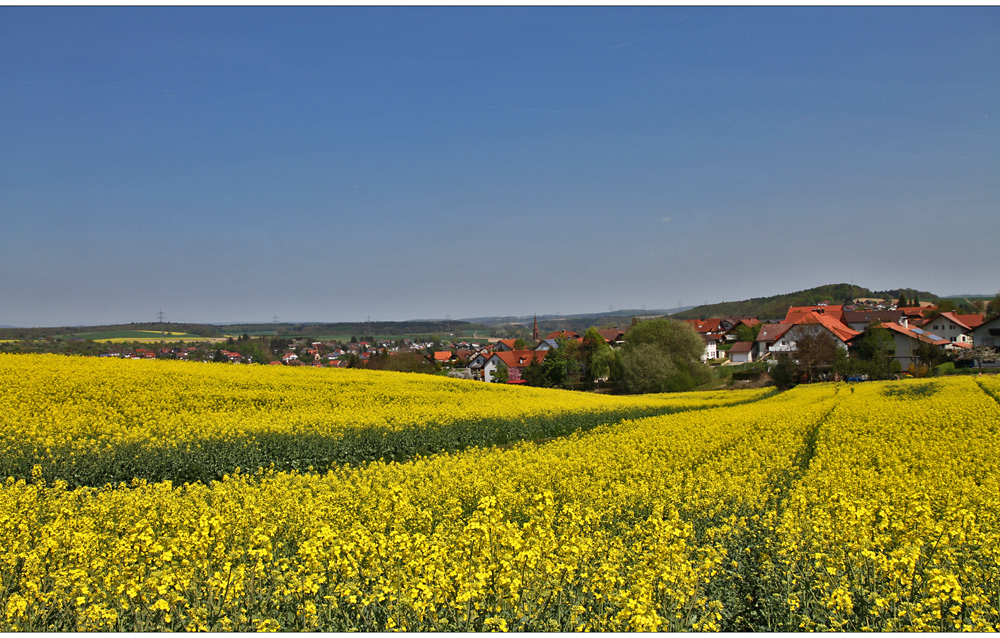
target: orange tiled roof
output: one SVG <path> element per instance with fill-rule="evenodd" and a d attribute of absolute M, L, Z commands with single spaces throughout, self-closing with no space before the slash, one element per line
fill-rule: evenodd
<path fill-rule="evenodd" d="M 843 306 L 839 305 L 830 305 L 826 306 L 815 306 L 789 307 L 784 322 L 792 324 L 799 323 L 798 319 L 803 316 L 813 314 L 829 316 L 841 322 L 843 321 Z"/>
<path fill-rule="evenodd" d="M 822 325 L 840 340 L 845 342 L 861 334 L 861 333 L 852 329 L 838 320 L 824 314 L 814 313 L 809 313 L 800 316 L 798 320 L 794 322 L 796 325 L 816 323 Z"/>
<path fill-rule="evenodd" d="M 494 355 L 500 358 L 503 363 L 509 367 L 522 368 L 528 366 L 533 359 L 539 363 L 543 361 L 547 354 L 547 350 L 540 351 L 532 350 L 519 350 L 515 351 L 509 351 L 495 352 Z"/>
<path fill-rule="evenodd" d="M 890 322 L 884 322 L 882 325 L 883 328 L 902 334 L 912 339 L 934 344 L 935 345 L 943 345 L 950 344 L 950 341 L 943 339 L 932 339 L 926 335 L 931 333 L 918 334 L 896 323 Z"/>

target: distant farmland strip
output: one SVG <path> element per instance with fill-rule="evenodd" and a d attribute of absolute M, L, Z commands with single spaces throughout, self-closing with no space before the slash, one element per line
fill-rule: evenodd
<path fill-rule="evenodd" d="M 99 341 L 120 341 L 169 340 L 173 341 L 182 340 L 205 340 L 202 336 L 190 333 L 149 331 L 145 330 L 125 330 L 123 331 L 103 331 L 79 333 L 68 335 L 69 338 Z"/>

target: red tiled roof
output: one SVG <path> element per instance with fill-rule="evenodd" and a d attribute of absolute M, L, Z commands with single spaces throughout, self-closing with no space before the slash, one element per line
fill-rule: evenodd
<path fill-rule="evenodd" d="M 862 333 L 852 329 L 844 324 L 840 321 L 824 314 L 814 313 L 800 315 L 800 319 L 794 322 L 796 325 L 817 323 L 822 325 L 833 334 L 841 341 L 846 342 Z"/>
<path fill-rule="evenodd" d="M 896 323 L 888 322 L 884 322 L 881 327 L 906 336 L 912 339 L 934 344 L 935 345 L 944 345 L 952 343 L 945 339 L 932 339 L 924 334 L 925 335 L 918 334 Z"/>
<path fill-rule="evenodd" d="M 815 306 L 789 307 L 784 322 L 792 324 L 799 323 L 798 318 L 812 314 L 831 316 L 838 321 L 843 321 L 843 307 L 839 305 L 830 305 L 826 306 Z"/>
<path fill-rule="evenodd" d="M 548 352 L 547 350 L 540 351 L 534 350 L 519 350 L 515 351 L 509 351 L 495 352 L 494 355 L 501 359 L 506 366 L 511 367 L 522 368 L 529 365 L 533 359 L 539 363 L 544 360 Z"/>
<path fill-rule="evenodd" d="M 705 320 L 693 319 L 688 319 L 684 321 L 693 326 L 697 332 L 703 334 L 719 332 L 721 330 L 720 325 L 722 318 L 710 318 Z"/>
<path fill-rule="evenodd" d="M 982 324 L 984 320 L 984 316 L 979 314 L 963 315 L 959 315 L 952 312 L 943 312 L 931 317 L 924 322 L 924 325 L 939 317 L 944 318 L 952 322 L 957 324 L 966 330 L 971 330 Z"/>
<path fill-rule="evenodd" d="M 450 360 L 452 355 L 451 351 L 437 351 L 433 353 L 433 360 L 440 362 L 446 362 Z"/>
<path fill-rule="evenodd" d="M 753 342 L 736 342 L 729 351 L 731 353 L 746 353 L 751 351 L 753 347 Z"/>

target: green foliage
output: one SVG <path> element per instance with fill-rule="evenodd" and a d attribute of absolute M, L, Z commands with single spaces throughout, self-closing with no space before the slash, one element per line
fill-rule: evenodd
<path fill-rule="evenodd" d="M 866 375 L 871 379 L 886 379 L 899 372 L 899 363 L 892 358 L 896 349 L 895 341 L 891 333 L 881 326 L 881 322 L 877 322 L 868 328 L 857 343 L 852 361 L 846 366 L 844 373 L 857 376 Z"/>
<path fill-rule="evenodd" d="M 743 324 L 738 325 L 735 330 L 736 338 L 737 342 L 755 342 L 763 324 L 759 323 L 752 326 L 750 326 Z"/>
<path fill-rule="evenodd" d="M 505 384 L 509 382 L 509 370 L 507 366 L 503 365 L 499 365 L 494 371 L 492 375 L 493 382 L 500 384 Z"/>
<path fill-rule="evenodd" d="M 914 352 L 919 362 L 929 368 L 943 362 L 946 357 L 945 353 L 933 344 L 921 341 L 918 345 Z"/>
<path fill-rule="evenodd" d="M 624 350 L 622 354 L 622 385 L 624 390 L 629 393 L 643 393 L 666 392 L 669 381 L 678 371 L 670 357 L 665 355 L 655 344 L 647 343 L 642 343 Z"/>
<path fill-rule="evenodd" d="M 688 390 L 711 379 L 710 369 L 699 361 L 704 348 L 703 341 L 694 328 L 684 322 L 667 319 L 655 319 L 636 323 L 625 336 L 625 345 L 622 349 L 620 382 L 623 390 L 630 393 L 663 392 Z"/>
<path fill-rule="evenodd" d="M 773 381 L 776 386 L 781 389 L 787 389 L 793 386 L 795 383 L 797 372 L 796 366 L 793 360 L 788 356 L 780 356 L 777 363 L 771 367 L 770 372 Z"/>

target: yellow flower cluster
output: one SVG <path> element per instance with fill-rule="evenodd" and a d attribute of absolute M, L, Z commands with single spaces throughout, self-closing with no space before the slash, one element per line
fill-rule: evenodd
<path fill-rule="evenodd" d="M 0 631 L 324 630 L 329 631 L 409 631 L 876 630 L 996 628 L 1000 557 L 1000 405 L 985 392 L 984 379 L 950 378 L 925 381 L 810 385 L 772 396 L 720 394 L 679 398 L 675 413 L 618 420 L 547 440 L 468 449 L 396 462 L 339 465 L 326 472 L 238 471 L 212 483 L 146 482 L 71 489 L 41 472 L 0 487 Z M 601 410 L 629 398 L 581 397 L 563 391 L 505 388 L 396 375 L 319 376 L 339 371 L 260 371 L 254 391 L 308 386 L 324 395 L 304 402 L 363 401 L 340 393 L 382 392 L 370 409 L 402 415 L 408 406 L 431 427 L 450 410 L 446 391 L 476 410 L 474 395 L 508 419 L 537 410 Z M 170 367 L 168 375 L 143 378 L 152 398 L 164 393 L 188 368 Z M 217 396 L 207 373 L 190 391 L 222 398 L 227 381 L 220 381 Z M 635 399 L 667 408 L 672 397 Z M 169 400 L 158 410 L 178 410 Z M 246 398 L 233 389 L 234 404 Z"/>
<path fill-rule="evenodd" d="M 1000 406 L 969 377 L 859 385 L 848 400 L 840 403 L 821 428 L 809 471 L 788 497 L 775 535 L 770 580 L 781 596 L 793 602 L 777 624 L 780 629 L 823 629 L 853 631 L 952 630 L 993 631 L 998 628 L 1000 574 Z"/>
<path fill-rule="evenodd" d="M 43 477 L 96 486 L 138 477 L 176 481 L 216 479 L 238 467 L 326 468 L 335 463 L 387 458 L 401 459 L 424 453 L 555 436 L 623 418 L 750 401 L 766 396 L 764 390 L 625 397 L 499 386 L 430 376 L 356 370 L 337 370 L 272 366 L 223 366 L 173 361 L 151 361 L 0 354 L 0 476 L 27 478 L 33 465 L 41 465 Z"/>

